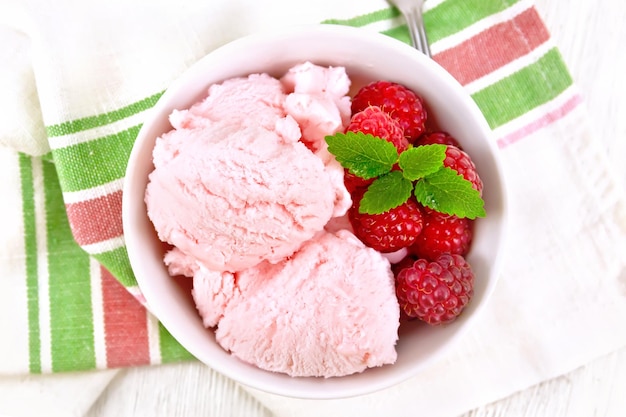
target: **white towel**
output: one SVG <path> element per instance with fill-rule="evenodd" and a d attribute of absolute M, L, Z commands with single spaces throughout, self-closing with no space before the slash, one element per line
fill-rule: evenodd
<path fill-rule="evenodd" d="M 0 130 L 0 192 L 6 199 L 0 222 L 2 232 L 0 288 L 0 372 L 4 384 L 20 381 L 41 399 L 20 411 L 64 409 L 67 415 L 80 415 L 116 372 L 97 370 L 189 359 L 154 318 L 133 300 L 137 292 L 123 259 L 123 239 L 116 215 L 125 157 L 144 114 L 168 84 L 188 66 L 216 47 L 241 36 L 276 26 L 327 21 L 356 26 L 408 40 L 401 16 L 383 0 L 296 2 L 274 0 L 266 2 L 244 1 L 71 1 L 9 0 L 0 5 L 0 75 L 2 123 Z M 425 17 L 435 59 L 461 81 L 482 108 L 494 129 L 505 168 L 512 220 L 501 279 L 488 308 L 468 335 L 441 361 L 405 383 L 374 394 L 351 399 L 326 401 L 296 400 L 250 391 L 277 416 L 328 415 L 416 415 L 415 403 L 423 415 L 441 416 L 457 414 L 573 369 L 598 356 L 626 345 L 626 334 L 621 330 L 626 314 L 626 201 L 596 137 L 590 134 L 585 107 L 531 1 L 429 0 Z M 41 391 L 54 376 L 35 377 L 39 373 L 59 373 L 58 384 L 73 388 L 70 393 L 57 388 Z M 19 398 L 14 388 L 0 391 L 0 404 L 11 405 Z M 502 107 L 491 108 L 488 99 L 501 92 Z M 468 52 L 477 44 L 486 48 L 480 59 Z M 87 219 L 95 214 L 108 227 L 97 228 Z M 63 311 L 85 311 L 85 315 L 64 316 Z M 80 355 L 67 354 L 77 346 L 85 347 Z M 123 336 L 129 328 L 136 337 Z M 84 398 L 77 402 L 75 388 Z M 104 206 L 87 204 L 104 200 Z"/>

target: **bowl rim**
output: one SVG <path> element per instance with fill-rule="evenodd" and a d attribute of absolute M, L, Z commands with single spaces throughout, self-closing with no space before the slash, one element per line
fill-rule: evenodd
<path fill-rule="evenodd" d="M 465 108 L 477 122 L 487 139 L 492 135 L 491 130 L 477 106 L 459 83 L 437 63 L 406 44 L 383 34 L 359 28 L 330 24 L 314 24 L 310 25 L 297 25 L 251 34 L 232 41 L 210 52 L 193 64 L 171 83 L 154 106 L 148 112 L 131 151 L 124 179 L 122 199 L 122 216 L 127 254 L 140 290 L 146 300 L 146 306 L 181 345 L 193 355 L 216 371 L 250 387 L 275 394 L 291 397 L 315 399 L 345 398 L 374 392 L 403 382 L 434 362 L 447 352 L 464 336 L 484 310 L 496 286 L 500 273 L 508 219 L 508 198 L 504 184 L 504 174 L 495 141 L 487 140 L 487 145 L 493 157 L 494 167 L 498 174 L 495 180 L 499 190 L 500 222 L 497 251 L 489 269 L 490 275 L 482 300 L 475 306 L 470 318 L 463 321 L 444 345 L 433 354 L 421 365 L 399 370 L 384 378 L 370 378 L 365 384 L 336 383 L 337 378 L 322 379 L 321 386 L 328 385 L 328 389 L 314 390 L 307 384 L 278 384 L 269 386 L 252 375 L 235 373 L 226 362 L 215 361 L 210 363 L 204 359 L 198 350 L 186 343 L 184 330 L 179 329 L 167 314 L 163 314 L 163 306 L 154 302 L 155 296 L 145 276 L 134 272 L 140 270 L 143 256 L 142 243 L 136 234 L 125 232 L 134 230 L 134 223 L 137 217 L 137 183 L 130 180 L 135 177 L 134 171 L 145 150 L 152 126 L 172 104 L 189 81 L 199 76 L 199 72 L 212 63 L 239 51 L 294 37 L 317 36 L 321 38 L 339 36 L 365 43 L 371 43 L 400 55 L 440 77 L 447 86 L 458 95 Z M 378 370 L 370 368 L 367 372 Z"/>

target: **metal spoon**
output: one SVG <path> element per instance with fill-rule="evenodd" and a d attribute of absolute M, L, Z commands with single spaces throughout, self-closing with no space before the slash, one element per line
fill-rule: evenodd
<path fill-rule="evenodd" d="M 402 13 L 407 23 L 413 46 L 427 56 L 431 57 L 430 49 L 424 27 L 422 13 L 423 4 L 425 0 L 387 0 L 392 4 Z"/>

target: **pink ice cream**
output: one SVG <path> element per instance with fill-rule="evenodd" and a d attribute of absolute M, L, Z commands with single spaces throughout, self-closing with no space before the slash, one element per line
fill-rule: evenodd
<path fill-rule="evenodd" d="M 399 311 L 390 264 L 381 254 L 365 246 L 347 230 L 334 234 L 323 232 L 307 242 L 297 253 L 277 264 L 263 263 L 235 274 L 201 270 L 195 272 L 193 296 L 207 327 L 217 326 L 216 337 L 221 346 L 241 359 L 267 370 L 285 373 L 294 376 L 341 376 L 360 372 L 365 369 L 395 362 L 397 355 L 395 349 L 399 319 Z"/>
<path fill-rule="evenodd" d="M 292 68 L 280 79 L 288 90 L 292 91 L 285 100 L 285 107 L 288 113 L 297 121 L 301 128 L 303 141 L 312 143 L 314 149 L 326 148 L 325 136 L 341 130 L 349 123 L 351 112 L 351 100 L 348 94 L 351 82 L 343 68 L 322 68 L 308 62 Z"/>
<path fill-rule="evenodd" d="M 292 254 L 326 224 L 332 217 L 344 214 L 350 204 L 350 197 L 343 183 L 343 171 L 336 161 L 322 161 L 301 140 L 301 127 L 288 112 L 285 105 L 290 96 L 290 90 L 298 85 L 285 84 L 265 74 L 255 74 L 248 77 L 232 79 L 210 87 L 207 98 L 186 110 L 173 112 L 170 119 L 174 129 L 157 139 L 153 154 L 154 168 L 145 194 L 148 213 L 161 240 L 173 245 L 186 254 L 194 257 L 210 269 L 236 271 L 253 266 L 262 261 L 277 262 Z M 326 92 L 326 85 L 308 86 L 309 103 L 323 102 L 327 112 L 330 104 L 343 101 L 337 95 L 349 87 L 347 76 L 342 82 L 347 83 L 339 92 Z M 316 128 L 312 136 L 312 141 L 323 141 L 323 137 L 342 128 L 341 120 L 344 109 L 334 108 L 339 120 Z M 311 123 L 302 115 L 298 116 L 302 122 L 312 125 L 327 117 L 310 113 Z M 305 72 L 323 73 L 332 70 L 311 65 Z M 328 77 L 317 75 L 321 81 Z"/>
<path fill-rule="evenodd" d="M 174 111 L 169 118 L 174 129 L 158 138 L 153 152 L 154 170 L 150 176 L 145 198 L 149 215 L 161 240 L 175 246 L 163 257 L 170 274 L 193 277 L 193 296 L 204 325 L 215 330 L 217 342 L 226 350 L 243 360 L 264 369 L 296 376 L 343 376 L 395 362 L 399 320 L 399 311 L 389 259 L 363 244 L 350 232 L 345 213 L 351 205 L 351 198 L 343 183 L 344 169 L 327 150 L 325 136 L 343 130 L 350 117 L 349 80 L 343 68 L 328 68 L 306 63 L 294 67 L 279 80 L 262 73 L 233 79 L 210 87 L 206 98 L 186 110 Z"/>

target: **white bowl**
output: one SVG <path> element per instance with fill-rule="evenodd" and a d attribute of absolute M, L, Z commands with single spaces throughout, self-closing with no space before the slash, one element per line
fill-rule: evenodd
<path fill-rule="evenodd" d="M 190 68 L 165 92 L 144 122 L 131 154 L 127 170 L 123 198 L 123 223 L 129 258 L 140 288 L 146 298 L 149 308 L 168 330 L 190 353 L 215 370 L 245 385 L 276 394 L 302 398 L 340 398 L 368 393 L 400 383 L 433 363 L 462 336 L 479 316 L 496 284 L 506 213 L 506 203 L 503 179 L 490 129 L 476 105 L 454 78 L 436 63 L 407 45 L 384 35 L 348 27 L 328 25 L 314 25 L 249 36 L 225 45 L 206 56 Z M 213 331 L 204 328 L 188 291 L 169 276 L 162 262 L 163 249 L 147 216 L 144 195 L 149 173 L 153 169 L 151 154 L 157 136 L 171 129 L 167 118 L 172 110 L 186 108 L 203 97 L 209 85 L 232 77 L 263 72 L 279 77 L 293 65 L 307 60 L 322 65 L 345 66 L 355 89 L 369 81 L 384 79 L 402 83 L 423 96 L 430 110 L 429 117 L 434 116 L 440 127 L 456 137 L 473 159 L 484 184 L 484 197 L 487 217 L 476 220 L 474 240 L 468 259 L 475 272 L 475 290 L 473 299 L 460 317 L 452 324 L 438 327 L 415 325 L 409 330 L 403 326 L 397 347 L 398 359 L 396 363 L 349 376 L 332 378 L 297 378 L 262 370 L 239 360 L 225 351 L 216 343 Z"/>

